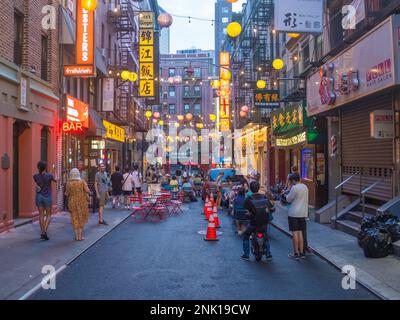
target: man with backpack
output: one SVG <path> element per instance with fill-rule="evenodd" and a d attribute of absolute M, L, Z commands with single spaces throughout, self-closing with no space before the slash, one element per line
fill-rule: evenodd
<path fill-rule="evenodd" d="M 250 259 L 249 255 L 250 251 L 250 243 L 249 239 L 253 232 L 258 231 L 263 231 L 267 232 L 268 223 L 272 220 L 272 213 L 274 210 L 274 206 L 268 198 L 264 194 L 259 193 L 260 185 L 257 181 L 252 181 L 249 187 L 252 194 L 245 199 L 244 203 L 244 207 L 248 212 L 250 222 L 243 234 L 243 249 L 244 253 L 241 257 L 241 259 L 249 261 Z M 265 245 L 265 250 L 267 261 L 272 260 L 272 256 L 270 250 L 270 244 L 267 238 Z"/>

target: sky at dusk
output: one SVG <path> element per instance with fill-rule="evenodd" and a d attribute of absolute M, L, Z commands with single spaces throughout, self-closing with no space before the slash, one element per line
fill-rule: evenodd
<path fill-rule="evenodd" d="M 214 28 L 211 23 L 211 21 L 198 21 L 192 19 L 190 24 L 188 18 L 183 18 L 173 17 L 174 21 L 171 27 L 171 35 L 170 39 L 171 45 L 171 53 L 175 53 L 178 49 L 189 49 L 193 47 L 206 50 L 210 49 L 214 49 Z M 214 18 L 214 4 L 217 0 L 158 0 L 158 4 L 168 12 L 173 15 L 189 16 L 213 20 Z M 245 0 L 238 0 L 233 6 L 233 11 L 240 11 Z"/>

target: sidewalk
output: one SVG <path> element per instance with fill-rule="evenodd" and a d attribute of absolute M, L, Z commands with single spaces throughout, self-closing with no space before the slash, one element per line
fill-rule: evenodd
<path fill-rule="evenodd" d="M 26 224 L 0 236 L 0 299 L 18 299 L 41 283 L 42 278 L 46 275 L 41 273 L 43 266 L 48 265 L 54 266 L 57 272 L 63 270 L 68 263 L 87 249 L 122 222 L 129 216 L 130 212 L 126 210 L 118 209 L 112 210 L 107 206 L 104 217 L 110 226 L 98 226 L 98 217 L 97 213 L 90 216 L 89 221 L 85 229 L 85 241 L 75 242 L 69 213 L 63 212 L 54 215 L 51 222 L 48 233 L 50 240 L 46 241 L 40 240 L 40 234 L 38 222 Z"/>
<path fill-rule="evenodd" d="M 394 256 L 389 256 L 385 258 L 373 259 L 365 257 L 362 250 L 358 245 L 356 238 L 337 230 L 331 229 L 329 225 L 324 225 L 317 223 L 310 219 L 307 223 L 307 233 L 309 246 L 321 256 L 340 269 L 346 265 L 355 265 L 357 281 L 379 296 L 384 299 L 400 299 L 400 279 L 399 275 L 400 265 L 400 259 Z M 288 233 L 287 210 L 277 202 L 276 205 L 276 210 L 272 224 L 277 228 Z"/>

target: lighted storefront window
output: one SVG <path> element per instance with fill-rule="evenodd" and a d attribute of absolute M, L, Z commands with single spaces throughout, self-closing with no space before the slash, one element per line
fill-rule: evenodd
<path fill-rule="evenodd" d="M 305 148 L 301 150 L 301 175 L 302 179 L 307 180 L 314 180 L 314 160 L 313 149 L 311 148 Z"/>

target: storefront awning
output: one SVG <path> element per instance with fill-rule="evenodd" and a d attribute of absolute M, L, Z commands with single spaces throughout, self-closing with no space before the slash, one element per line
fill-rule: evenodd
<path fill-rule="evenodd" d="M 101 54 L 98 48 L 96 48 L 95 51 L 95 61 L 96 67 L 103 75 L 107 77 L 108 75 L 108 70 L 102 55 Z"/>
<path fill-rule="evenodd" d="M 72 18 L 69 14 L 65 9 L 61 7 L 61 13 L 62 11 L 61 18 L 61 32 L 60 41 L 59 39 L 60 44 L 75 44 L 76 40 L 76 28 L 75 23 Z"/>
<path fill-rule="evenodd" d="M 103 124 L 102 119 L 98 113 L 93 109 L 89 109 L 89 128 L 86 135 L 91 136 L 100 137 L 104 137 L 106 133 L 106 130 Z"/>

